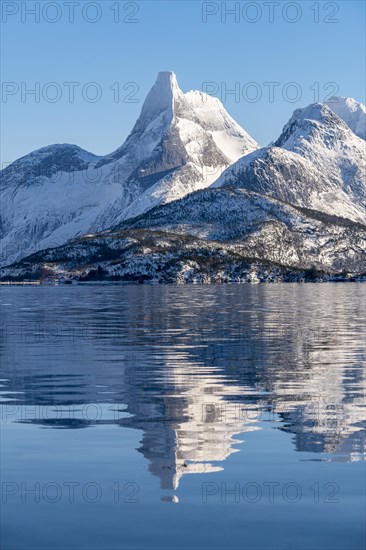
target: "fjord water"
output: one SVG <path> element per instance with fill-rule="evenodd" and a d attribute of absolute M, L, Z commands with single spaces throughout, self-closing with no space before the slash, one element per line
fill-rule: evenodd
<path fill-rule="evenodd" d="M 361 284 L 280 284 L 276 285 L 202 286 L 113 286 L 5 287 L 1 289 L 2 317 L 1 360 L 1 480 L 2 484 L 1 543 L 3 550 L 80 549 L 246 549 L 357 550 L 364 547 L 364 483 L 365 286 Z"/>

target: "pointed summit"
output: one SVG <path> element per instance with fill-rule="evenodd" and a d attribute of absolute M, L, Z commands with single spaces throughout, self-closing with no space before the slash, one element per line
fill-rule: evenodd
<path fill-rule="evenodd" d="M 39 155 L 29 155 L 24 159 L 15 177 L 12 166 L 4 175 L 4 183 L 8 188 L 7 194 L 1 196 L 5 211 L 10 213 L 2 221 L 9 228 L 4 246 L 14 249 L 11 259 L 24 256 L 38 248 L 61 244 L 76 234 L 95 232 L 112 226 L 129 217 L 140 214 L 160 203 L 178 199 L 195 190 L 209 186 L 225 168 L 242 156 L 256 149 L 258 145 L 229 115 L 219 100 L 197 91 L 184 94 L 179 88 L 175 74 L 170 71 L 158 72 L 157 78 L 143 104 L 140 115 L 127 139 L 118 149 L 103 157 L 88 156 L 83 152 L 65 151 L 58 149 L 51 154 Z M 58 187 L 59 200 L 55 200 L 55 188 L 50 179 L 55 170 L 59 174 L 63 185 Z M 18 180 L 25 180 L 29 183 L 30 190 L 25 199 L 18 191 Z M 73 185 L 68 187 L 70 167 L 73 173 Z M 44 172 L 46 176 L 40 181 L 36 175 Z M 51 166 L 51 171 L 45 171 L 45 165 Z M 82 172 L 88 168 L 88 179 Z M 8 254 L 4 261 L 10 261 Z"/>
<path fill-rule="evenodd" d="M 164 87 L 169 87 L 173 89 L 175 88 L 179 89 L 179 87 L 177 81 L 176 74 L 172 71 L 160 71 L 157 76 L 156 82 L 155 85 L 160 85 Z"/>
<path fill-rule="evenodd" d="M 115 151 L 110 156 L 107 162 L 111 159 L 116 160 L 127 155 L 132 155 L 133 161 L 136 166 L 141 162 L 150 157 L 155 148 L 160 144 L 164 137 L 171 127 L 174 119 L 175 107 L 178 103 L 186 103 L 183 92 L 179 88 L 175 74 L 170 71 L 164 71 L 158 73 L 156 81 L 150 90 L 144 102 L 139 116 L 131 132 L 124 143 Z"/>
<path fill-rule="evenodd" d="M 184 95 L 177 83 L 176 75 L 172 72 L 168 71 L 159 72 L 155 83 L 145 99 L 137 125 L 139 123 L 145 126 L 155 118 L 163 113 L 167 113 L 167 117 L 172 119 L 174 114 L 174 101 L 179 99 L 184 100 Z"/>

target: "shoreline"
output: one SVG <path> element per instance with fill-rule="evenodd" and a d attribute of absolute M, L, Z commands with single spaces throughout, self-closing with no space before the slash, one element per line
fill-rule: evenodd
<path fill-rule="evenodd" d="M 85 281 L 44 282 L 38 281 L 0 281 L 0 286 L 40 286 L 44 287 L 69 286 L 73 285 L 76 286 L 138 286 L 142 285 L 153 286 L 190 286 L 188 285 L 201 286 L 244 285 L 271 284 L 269 285 L 287 284 L 321 284 L 334 283 L 338 284 L 342 283 L 346 284 L 355 283 L 366 283 L 366 277 L 361 278 L 341 279 L 318 280 L 284 281 L 286 280 L 272 281 L 267 280 L 259 281 L 233 281 L 211 282 L 190 281 L 184 282 L 166 282 L 162 283 L 157 281 Z"/>

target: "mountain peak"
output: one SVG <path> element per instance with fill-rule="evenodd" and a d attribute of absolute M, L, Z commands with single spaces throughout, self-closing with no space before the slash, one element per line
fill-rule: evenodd
<path fill-rule="evenodd" d="M 294 111 L 290 121 L 310 120 L 323 123 L 328 121 L 329 117 L 333 117 L 329 109 L 325 104 L 319 103 L 313 103 L 305 107 L 297 109 Z"/>
<path fill-rule="evenodd" d="M 176 87 L 178 87 L 176 75 L 173 71 L 159 71 L 157 77 L 156 82 L 165 86 Z"/>
<path fill-rule="evenodd" d="M 312 140 L 317 136 L 321 141 L 344 137 L 349 133 L 349 129 L 342 119 L 335 114 L 326 104 L 318 103 L 313 103 L 304 108 L 296 109 L 288 122 L 285 126 L 279 138 L 274 142 L 274 146 L 279 147 L 283 147 L 289 150 L 297 150 L 298 144 L 304 142 L 304 140 Z"/>
<path fill-rule="evenodd" d="M 175 73 L 171 71 L 162 71 L 158 73 L 156 81 L 152 89 L 155 95 L 159 95 L 161 100 L 163 101 L 167 98 L 171 102 L 171 98 L 178 94 L 183 94 L 179 87 Z"/>
<path fill-rule="evenodd" d="M 346 97 L 337 97 L 333 96 L 327 101 L 325 103 L 338 117 L 342 119 L 357 136 L 363 139 L 366 139 L 366 106 L 352 98 Z"/>
<path fill-rule="evenodd" d="M 168 117 L 172 119 L 174 112 L 174 102 L 176 99 L 183 98 L 183 93 L 180 89 L 177 82 L 176 75 L 170 71 L 163 71 L 158 73 L 156 81 L 146 98 L 141 111 L 140 120 L 143 124 L 145 126 L 158 116 L 166 112 Z"/>

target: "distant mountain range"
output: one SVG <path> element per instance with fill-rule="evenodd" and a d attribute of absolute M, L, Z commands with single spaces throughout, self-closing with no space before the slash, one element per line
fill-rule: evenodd
<path fill-rule="evenodd" d="M 16 161 L 1 172 L 2 188 L 1 236 L 2 268 L 0 275 L 3 280 L 35 278 L 52 279 L 62 277 L 80 280 L 109 280 L 163 282 L 209 282 L 232 281 L 337 279 L 363 276 L 366 271 L 366 177 L 365 106 L 349 98 L 333 98 L 325 104 L 315 104 L 296 110 L 277 140 L 263 149 L 228 114 L 219 100 L 197 91 L 182 93 L 172 72 L 162 72 L 143 104 L 140 116 L 125 143 L 110 155 L 98 157 L 73 145 L 53 145 L 34 152 Z"/>

